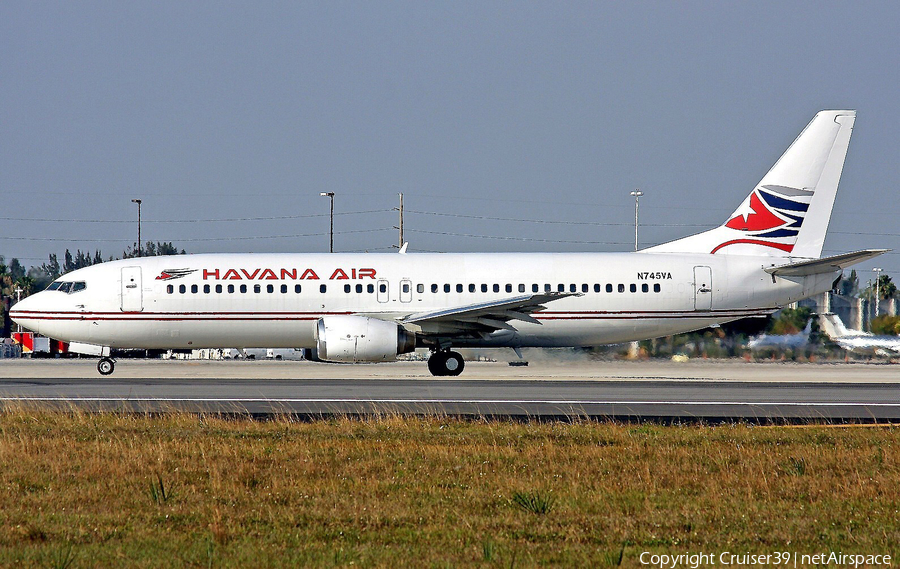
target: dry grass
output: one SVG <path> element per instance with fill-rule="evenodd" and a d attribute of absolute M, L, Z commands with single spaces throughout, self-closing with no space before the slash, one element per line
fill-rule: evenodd
<path fill-rule="evenodd" d="M 900 447 L 896 428 L 669 427 L 604 424 L 519 424 L 431 419 L 382 418 L 365 421 L 342 419 L 310 423 L 226 421 L 180 414 L 154 418 L 130 415 L 33 412 L 22 410 L 0 414 L 0 566 L 99 567 L 438 566 L 600 566 L 618 563 L 635 567 L 640 552 L 752 551 L 897 553 L 900 541 Z"/>

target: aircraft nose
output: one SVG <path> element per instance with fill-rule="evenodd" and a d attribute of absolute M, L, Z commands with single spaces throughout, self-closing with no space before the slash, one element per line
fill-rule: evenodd
<path fill-rule="evenodd" d="M 42 308 L 43 303 L 41 297 L 45 293 L 41 292 L 21 300 L 11 307 L 9 314 L 12 321 L 23 327 L 33 331 L 40 332 L 37 327 L 40 321 L 40 317 L 43 311 Z"/>

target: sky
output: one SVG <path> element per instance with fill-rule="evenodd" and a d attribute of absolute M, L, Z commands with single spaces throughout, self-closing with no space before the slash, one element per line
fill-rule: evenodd
<path fill-rule="evenodd" d="M 406 239 L 411 251 L 625 251 L 633 249 L 634 189 L 640 189 L 640 241 L 643 248 L 722 224 L 819 109 L 856 109 L 858 114 L 824 253 L 888 247 L 897 251 L 860 266 L 863 284 L 875 265 L 900 279 L 900 114 L 897 107 L 900 90 L 900 4 L 893 2 L 170 2 L 0 2 L 0 255 L 36 266 L 68 248 L 118 256 L 137 239 L 137 199 L 141 199 L 143 240 L 170 241 L 189 252 L 327 252 L 330 201 L 319 192 L 334 192 L 335 251 L 388 251 L 398 243 L 398 193 L 404 193 Z"/>

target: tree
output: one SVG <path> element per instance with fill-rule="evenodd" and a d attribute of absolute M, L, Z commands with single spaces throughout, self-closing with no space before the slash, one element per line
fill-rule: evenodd
<path fill-rule="evenodd" d="M 871 331 L 877 335 L 900 335 L 900 316 L 881 315 L 871 321 Z"/>
<path fill-rule="evenodd" d="M 808 308 L 803 307 L 799 307 L 795 309 L 787 308 L 781 310 L 777 317 L 773 317 L 770 323 L 769 329 L 769 333 L 777 335 L 783 335 L 796 334 L 804 330 L 808 322 L 812 315 L 812 311 Z"/>
<path fill-rule="evenodd" d="M 17 258 L 13 258 L 10 263 L 8 270 L 9 275 L 13 281 L 17 281 L 21 279 L 26 275 L 26 271 Z"/>
<path fill-rule="evenodd" d="M 855 296 L 858 292 L 858 284 L 859 286 L 858 276 L 855 269 L 852 269 L 849 277 L 842 279 L 839 285 L 839 291 L 842 296 Z"/>
<path fill-rule="evenodd" d="M 881 274 L 877 280 L 877 288 L 875 283 L 870 283 L 861 294 L 862 297 L 871 300 L 875 298 L 876 288 L 880 301 L 894 297 L 897 293 L 897 288 L 889 275 Z"/>
<path fill-rule="evenodd" d="M 49 277 L 51 281 L 57 279 L 62 274 L 59 262 L 56 254 L 49 254 L 49 263 L 45 263 L 38 269 L 40 273 Z"/>

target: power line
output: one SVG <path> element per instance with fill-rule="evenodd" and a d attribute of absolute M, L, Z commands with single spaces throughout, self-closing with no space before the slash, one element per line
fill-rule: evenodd
<path fill-rule="evenodd" d="M 496 236 L 447 232 L 442 232 L 414 229 L 408 231 L 425 234 L 460 237 L 501 240 L 554 243 L 577 244 L 604 245 L 625 245 L 625 242 L 595 241 L 557 240 L 521 237 Z"/>
<path fill-rule="evenodd" d="M 329 235 L 329 232 L 320 233 L 293 234 L 266 236 L 217 237 L 201 238 L 169 239 L 169 241 L 174 243 L 222 241 L 265 240 L 274 239 L 312 237 Z M 0 240 L 27 241 L 39 241 L 62 242 L 79 243 L 83 242 L 96 243 L 115 243 L 130 242 L 129 238 L 111 239 L 79 239 L 40 237 L 10 237 L 0 236 Z M 335 232 L 335 235 L 382 232 L 391 230 L 387 228 L 380 228 L 378 229 L 369 229 L 351 230 Z"/>
<path fill-rule="evenodd" d="M 144 219 L 142 223 L 155 223 L 160 224 L 224 222 L 263 221 L 298 219 L 328 217 L 330 214 L 315 214 L 280 216 L 236 218 L 204 219 L 184 220 L 150 220 Z M 6 217 L 0 217 L 0 220 L 7 221 L 38 222 L 68 223 L 133 224 L 134 220 L 95 220 L 73 219 L 29 218 Z M 371 210 L 347 212 L 336 212 L 334 216 L 340 216 L 390 212 L 394 210 L 388 209 L 380 209 L 378 210 Z"/>

